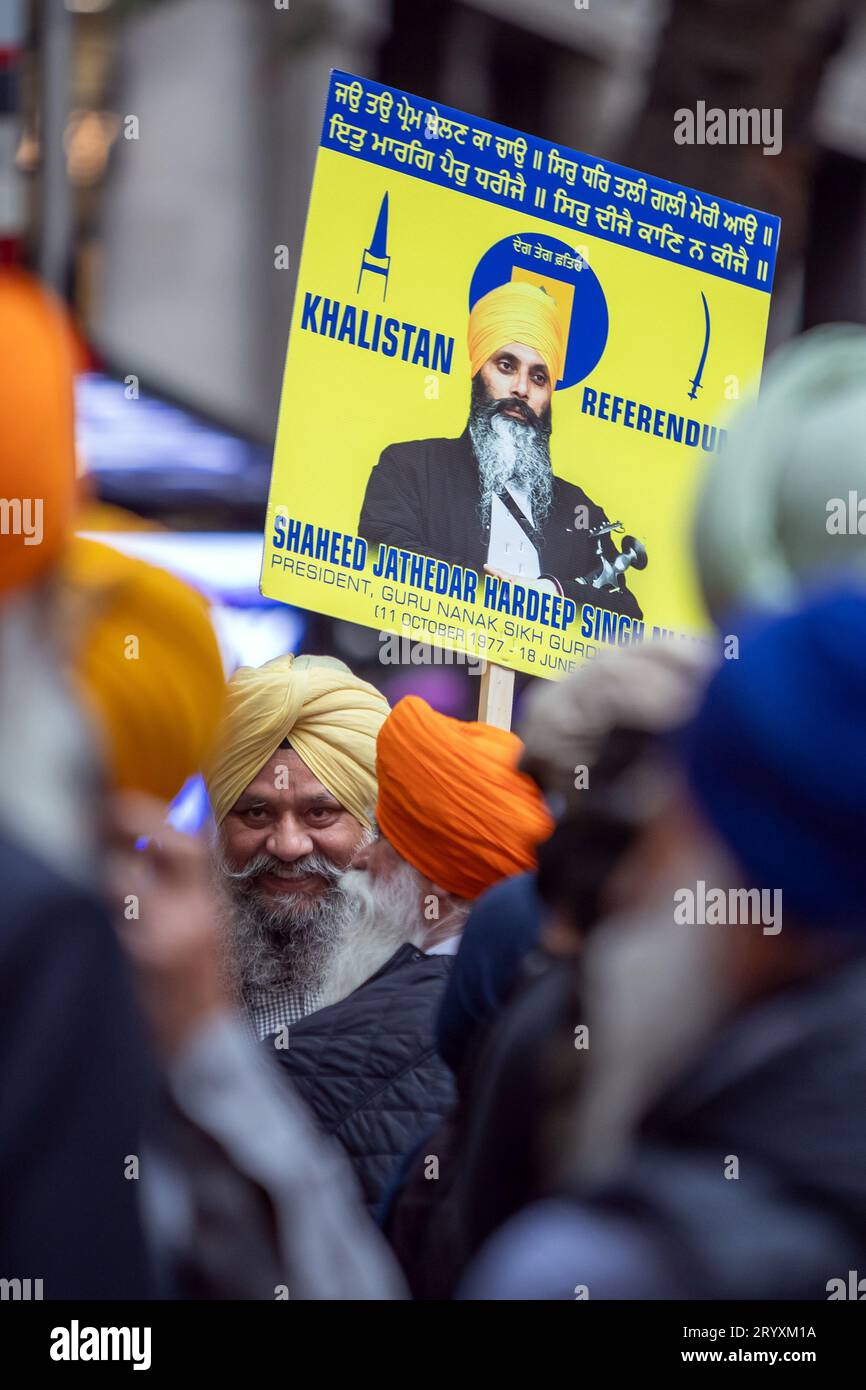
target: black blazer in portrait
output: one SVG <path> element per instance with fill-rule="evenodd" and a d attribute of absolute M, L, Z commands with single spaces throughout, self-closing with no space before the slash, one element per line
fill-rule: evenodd
<path fill-rule="evenodd" d="M 391 444 L 382 453 L 369 478 L 357 531 L 371 544 L 386 543 L 483 573 L 490 539 L 490 525 L 481 522 L 478 468 L 467 428 L 459 438 L 436 438 Z M 551 510 L 536 541 L 542 573 L 557 578 L 565 594 L 580 606 L 586 602 L 640 619 L 642 611 L 621 577 L 618 592 L 578 584 L 575 580 L 593 567 L 597 542 L 588 532 L 608 520 L 603 511 L 579 487 L 554 475 Z M 609 533 L 602 538 L 604 554 L 613 561 L 617 550 Z M 588 527 L 575 527 L 576 507 L 587 507 Z"/>

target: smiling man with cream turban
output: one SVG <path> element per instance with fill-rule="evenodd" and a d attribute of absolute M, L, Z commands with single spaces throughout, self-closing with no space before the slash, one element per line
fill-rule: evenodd
<path fill-rule="evenodd" d="M 324 979 L 345 937 L 347 903 L 339 885 L 340 875 L 363 841 L 370 838 L 376 797 L 375 740 L 389 708 L 384 696 L 332 657 L 285 655 L 258 668 L 240 667 L 229 680 L 225 711 L 205 774 L 218 831 L 218 860 L 227 896 L 228 945 L 239 989 L 261 1037 L 319 1007 Z"/>
<path fill-rule="evenodd" d="M 603 511 L 577 486 L 554 474 L 550 454 L 552 392 L 564 375 L 568 330 L 553 297 L 540 285 L 511 280 L 490 290 L 475 302 L 469 316 L 467 345 L 471 383 L 470 413 L 466 429 L 458 438 L 423 439 L 388 445 L 370 474 L 357 531 L 372 544 L 384 544 L 457 564 L 481 573 L 484 569 L 573 598 L 580 608 L 587 601 L 638 618 L 642 613 L 620 574 L 615 589 L 588 588 L 577 581 L 592 576 L 598 564 L 597 542 L 590 532 L 608 521 Z M 602 551 L 612 564 L 617 550 L 608 533 L 602 539 Z"/>

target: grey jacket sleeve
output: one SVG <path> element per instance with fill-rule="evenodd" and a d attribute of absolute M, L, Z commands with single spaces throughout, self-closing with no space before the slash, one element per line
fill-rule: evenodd
<path fill-rule="evenodd" d="M 335 1142 L 320 1132 L 300 1099 L 260 1054 L 238 1018 L 225 1013 L 199 1031 L 171 1067 L 167 1083 L 185 1131 L 171 1154 L 176 1181 L 182 1183 L 191 1217 L 187 1225 L 194 1248 L 186 1254 L 186 1263 L 213 1259 L 226 1270 L 231 1292 L 216 1296 L 334 1300 L 399 1299 L 407 1295 L 401 1273 L 385 1241 L 366 1212 L 348 1161 Z M 234 1249 L 237 1257 L 228 1276 L 227 1253 Z M 250 1228 L 257 1232 L 251 1245 Z"/>

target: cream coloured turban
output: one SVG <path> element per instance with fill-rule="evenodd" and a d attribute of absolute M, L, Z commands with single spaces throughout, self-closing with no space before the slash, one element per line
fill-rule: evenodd
<path fill-rule="evenodd" d="M 288 654 L 257 668 L 241 666 L 229 680 L 225 712 L 205 774 L 215 818 L 219 825 L 239 797 L 286 738 L 314 777 L 364 826 L 371 826 L 370 814 L 376 799 L 375 755 L 377 734 L 390 709 L 386 699 L 371 685 L 355 676 L 343 662 L 330 657 Z"/>
<path fill-rule="evenodd" d="M 554 299 L 539 286 L 526 282 L 516 281 L 504 284 L 488 292 L 477 301 L 470 313 L 468 331 L 468 344 L 471 372 L 473 377 L 489 358 L 507 343 L 520 343 L 535 349 L 547 365 L 552 385 L 562 378 L 566 348 L 564 327 Z"/>

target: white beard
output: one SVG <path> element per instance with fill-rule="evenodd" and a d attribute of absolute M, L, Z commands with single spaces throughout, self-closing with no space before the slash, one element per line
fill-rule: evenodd
<path fill-rule="evenodd" d="M 216 868 L 220 893 L 225 973 L 234 989 L 243 998 L 278 985 L 288 985 L 300 991 L 317 991 L 329 961 L 343 936 L 349 907 L 339 882 L 342 870 L 321 855 L 309 855 L 289 866 L 267 855 L 258 856 L 241 871 L 232 871 L 218 850 Z M 286 878 L 285 892 L 278 896 L 260 894 L 256 888 L 256 878 L 266 869 Z M 324 889 L 314 898 L 292 891 L 292 878 L 318 873 L 325 881 Z M 365 844 L 372 838 L 372 832 L 366 832 Z"/>
<path fill-rule="evenodd" d="M 283 984 L 319 995 L 317 1008 L 338 1001 L 373 976 L 403 943 L 421 937 L 420 910 L 423 877 L 403 860 L 387 880 L 374 879 L 366 872 L 355 870 L 340 872 L 319 857 L 309 856 L 295 866 L 298 873 L 323 872 L 327 886 L 315 900 L 290 892 L 291 880 L 287 879 L 287 893 L 277 898 L 260 896 L 251 888 L 255 879 L 232 873 L 220 857 L 217 866 L 221 889 L 225 971 L 235 992 L 248 1000 L 261 991 Z M 369 833 L 362 843 L 370 843 Z"/>
<path fill-rule="evenodd" d="M 418 871 L 402 860 L 387 880 L 374 879 L 365 871 L 349 870 L 341 876 L 340 885 L 348 907 L 343 935 L 338 948 L 331 957 L 323 981 L 323 1005 L 336 1002 L 351 993 L 380 969 L 403 943 L 420 940 L 420 907 L 424 880 Z"/>
<path fill-rule="evenodd" d="M 287 917 L 284 904 L 276 900 L 270 909 L 259 897 L 242 898 L 226 895 L 223 908 L 224 958 L 225 972 L 240 997 L 286 983 L 301 991 L 317 989 L 330 957 L 342 935 L 347 904 L 341 894 L 329 891 L 313 903 L 306 903 L 300 912 Z"/>

